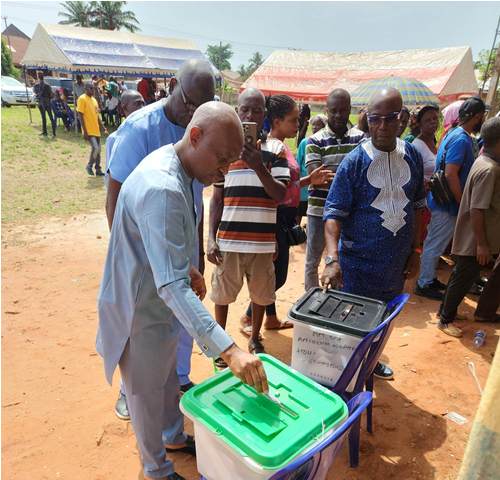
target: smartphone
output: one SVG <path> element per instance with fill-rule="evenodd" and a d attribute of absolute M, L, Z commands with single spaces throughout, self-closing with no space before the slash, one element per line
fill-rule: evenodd
<path fill-rule="evenodd" d="M 244 133 L 244 139 L 245 143 L 255 145 L 257 144 L 257 124 L 254 122 L 242 122 L 243 129 Z"/>

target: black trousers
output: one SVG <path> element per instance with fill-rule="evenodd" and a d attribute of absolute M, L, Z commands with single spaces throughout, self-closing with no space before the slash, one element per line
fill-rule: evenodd
<path fill-rule="evenodd" d="M 39 107 L 40 112 L 42 121 L 42 133 L 47 136 L 47 124 L 46 115 L 47 113 L 51 122 L 53 136 L 54 135 L 56 134 L 56 120 L 54 116 L 51 108 L 50 105 L 42 104 L 44 103 L 39 103 L 38 107 Z"/>
<path fill-rule="evenodd" d="M 455 264 L 447 286 L 443 302 L 440 308 L 440 314 L 441 322 L 446 324 L 454 321 L 458 307 L 480 274 L 480 266 L 475 256 L 454 256 Z"/>
<path fill-rule="evenodd" d="M 478 304 L 475 314 L 478 317 L 482 319 L 493 319 L 500 305 L 500 254 L 496 261 L 492 272 L 480 298 Z"/>

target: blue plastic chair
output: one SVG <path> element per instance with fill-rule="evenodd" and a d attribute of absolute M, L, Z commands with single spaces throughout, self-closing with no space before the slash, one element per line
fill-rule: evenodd
<path fill-rule="evenodd" d="M 347 402 L 349 415 L 346 421 L 311 449 L 274 474 L 269 480 L 312 480 L 322 478 L 326 478 L 326 474 L 331 466 L 335 458 L 342 446 L 346 436 L 349 432 L 353 425 L 358 424 L 362 413 L 372 402 L 372 392 L 361 392 Z M 200 476 L 200 480 L 205 480 L 203 476 Z"/>
<path fill-rule="evenodd" d="M 348 401 L 349 417 L 343 424 L 310 450 L 297 458 L 281 470 L 275 473 L 269 480 L 305 480 L 324 479 L 334 460 L 342 446 L 346 436 L 355 425 L 359 424 L 360 418 L 363 412 L 372 402 L 372 392 L 360 392 Z"/>
<path fill-rule="evenodd" d="M 373 392 L 373 373 L 385 345 L 394 326 L 394 320 L 399 314 L 410 297 L 409 294 L 401 294 L 388 303 L 387 309 L 390 313 L 383 322 L 362 339 L 354 351 L 342 373 L 334 386 L 329 388 L 347 401 L 365 389 L 370 392 Z M 349 435 L 349 454 L 351 467 L 357 467 L 359 460 L 359 452 L 360 420 L 358 420 L 357 425 L 352 428 Z M 371 434 L 372 430 L 372 402 L 367 409 L 367 429 Z M 359 370 L 359 374 L 352 392 L 348 392 L 347 390 L 354 376 Z"/>

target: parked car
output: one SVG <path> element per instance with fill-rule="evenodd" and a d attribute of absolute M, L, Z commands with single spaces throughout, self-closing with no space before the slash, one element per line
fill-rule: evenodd
<path fill-rule="evenodd" d="M 27 89 L 28 93 L 26 93 L 26 87 L 24 84 L 13 78 L 8 76 L 1 76 L 1 105 L 4 106 L 18 105 L 35 104 L 35 97 L 32 88 L 28 87 Z"/>
<path fill-rule="evenodd" d="M 51 86 L 54 93 L 58 90 L 66 96 L 68 103 L 74 103 L 73 86 L 73 82 L 71 79 L 67 78 L 50 77 L 46 76 L 44 79 L 45 83 Z"/>
<path fill-rule="evenodd" d="M 139 80 L 132 80 L 130 81 L 124 81 L 125 86 L 130 90 L 137 90 L 137 85 Z"/>

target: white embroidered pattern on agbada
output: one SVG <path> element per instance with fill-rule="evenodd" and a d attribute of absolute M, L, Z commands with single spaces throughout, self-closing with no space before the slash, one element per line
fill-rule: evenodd
<path fill-rule="evenodd" d="M 382 226 L 392 232 L 394 236 L 406 224 L 405 220 L 406 214 L 404 210 L 409 201 L 402 187 L 410 181 L 411 177 L 410 167 L 404 158 L 405 152 L 405 142 L 397 138 L 396 150 L 389 152 L 384 152 L 379 150 L 374 147 L 371 140 L 364 143 L 363 147 L 368 155 L 372 160 L 367 172 L 367 180 L 374 187 L 380 189 L 380 192 L 371 205 L 382 212 L 381 217 L 383 219 Z"/>

